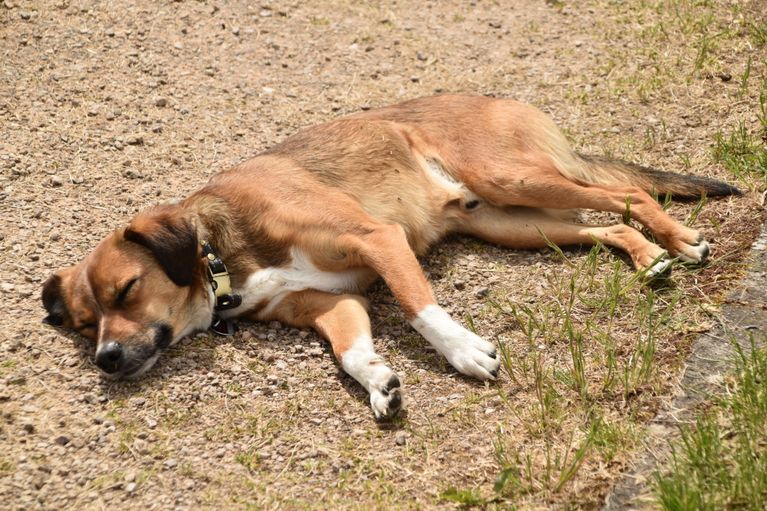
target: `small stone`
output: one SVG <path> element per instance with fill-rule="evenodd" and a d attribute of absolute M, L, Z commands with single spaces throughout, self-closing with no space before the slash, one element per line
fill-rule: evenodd
<path fill-rule="evenodd" d="M 502 27 L 502 23 L 499 21 L 492 21 L 487 24 L 492 28 L 496 29 L 500 29 Z"/>
<path fill-rule="evenodd" d="M 158 107 L 164 107 L 168 105 L 168 101 L 166 98 L 162 97 L 156 97 L 154 100 L 154 105 Z"/>
<path fill-rule="evenodd" d="M 128 137 L 126 141 L 127 145 L 142 145 L 144 144 L 144 140 L 142 136 L 140 135 L 133 135 L 129 137 Z"/>
<path fill-rule="evenodd" d="M 422 52 L 418 51 L 416 54 L 416 58 L 420 61 L 426 61 L 428 57 L 424 54 Z"/>
<path fill-rule="evenodd" d="M 128 493 L 132 493 L 136 490 L 137 486 L 138 485 L 134 482 L 131 482 L 127 484 L 126 483 L 125 490 Z"/>
<path fill-rule="evenodd" d="M 487 297 L 490 291 L 489 288 L 485 287 L 481 287 L 483 288 L 480 288 L 475 291 L 475 295 L 479 298 L 482 298 Z"/>
<path fill-rule="evenodd" d="M 70 440 L 69 438 L 63 435 L 59 435 L 61 436 L 56 437 L 54 441 L 57 444 L 63 446 L 69 444 Z"/>
<path fill-rule="evenodd" d="M 124 480 L 127 483 L 134 482 L 136 479 L 136 473 L 134 472 L 129 472 L 125 475 Z"/>
<path fill-rule="evenodd" d="M 172 469 L 176 467 L 178 463 L 176 459 L 170 458 L 172 459 L 169 459 L 164 462 L 164 466 L 168 469 Z"/>
<path fill-rule="evenodd" d="M 61 177 L 55 175 L 50 178 L 50 182 L 51 186 L 56 187 L 61 187 L 64 183 L 64 182 Z"/>
<path fill-rule="evenodd" d="M 158 423 L 156 420 L 152 419 L 148 419 L 147 421 L 147 425 L 149 429 L 154 429 L 157 427 Z"/>
<path fill-rule="evenodd" d="M 458 290 L 463 290 L 465 287 L 465 282 L 461 280 L 456 280 L 453 282 L 453 286 Z"/>
<path fill-rule="evenodd" d="M 26 20 L 27 20 L 31 19 L 32 15 L 32 13 L 28 11 L 21 11 L 20 14 L 21 19 Z"/>
<path fill-rule="evenodd" d="M 22 425 L 23 430 L 28 434 L 30 434 L 34 433 L 35 429 L 35 425 L 29 422 L 27 422 Z"/>
<path fill-rule="evenodd" d="M 395 436 L 395 441 L 396 445 L 403 446 L 407 443 L 407 433 L 404 431 L 398 431 Z"/>

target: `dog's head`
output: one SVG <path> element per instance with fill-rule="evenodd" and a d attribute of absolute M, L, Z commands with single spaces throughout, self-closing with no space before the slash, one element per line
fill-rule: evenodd
<path fill-rule="evenodd" d="M 44 321 L 77 332 L 96 341 L 96 365 L 106 373 L 118 377 L 134 377 L 143 373 L 153 365 L 162 351 L 192 331 L 207 327 L 212 316 L 213 305 L 194 221 L 178 206 L 160 206 L 134 217 L 127 228 L 117 230 L 100 242 L 94 251 L 78 264 L 55 273 L 44 283 L 42 299 L 48 314 Z"/>

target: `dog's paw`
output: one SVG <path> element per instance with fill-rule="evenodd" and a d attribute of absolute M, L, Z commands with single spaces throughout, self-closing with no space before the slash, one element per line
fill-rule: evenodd
<path fill-rule="evenodd" d="M 461 373 L 482 380 L 488 380 L 497 378 L 500 361 L 497 356 L 495 346 L 453 321 L 450 317 L 441 307 L 434 305 L 429 305 L 410 322 L 448 361 L 455 368 Z"/>
<path fill-rule="evenodd" d="M 644 274 L 645 279 L 649 280 L 661 277 L 667 277 L 671 274 L 673 266 L 673 260 L 666 257 L 663 257 L 658 260 L 652 264 L 649 268 L 647 268 Z"/>
<path fill-rule="evenodd" d="M 440 350 L 452 366 L 463 374 L 482 380 L 493 380 L 497 378 L 500 362 L 494 346 L 466 329 L 461 337 L 445 340 L 444 347 Z"/>
<path fill-rule="evenodd" d="M 674 240 L 668 247 L 671 255 L 686 263 L 701 264 L 706 261 L 710 253 L 710 247 L 708 243 L 698 231 L 690 231 L 689 235 L 683 238 Z"/>
<path fill-rule="evenodd" d="M 707 241 L 702 240 L 694 245 L 681 244 L 681 246 L 677 251 L 676 256 L 682 261 L 687 263 L 700 264 L 704 263 L 707 260 L 710 253 L 710 247 Z"/>
<path fill-rule="evenodd" d="M 402 390 L 400 379 L 395 373 L 391 372 L 390 376 L 382 382 L 370 382 L 369 387 L 371 408 L 377 420 L 387 420 L 392 418 L 397 415 L 403 406 Z"/>

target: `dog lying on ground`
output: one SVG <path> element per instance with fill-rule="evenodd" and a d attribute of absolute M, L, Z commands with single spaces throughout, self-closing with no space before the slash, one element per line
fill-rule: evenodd
<path fill-rule="evenodd" d="M 540 248 L 549 241 L 559 245 L 602 243 L 628 252 L 636 268 L 651 276 L 668 271 L 674 258 L 698 264 L 708 258 L 709 246 L 699 233 L 673 220 L 647 192 L 680 197 L 719 196 L 739 193 L 737 189 L 712 179 L 668 173 L 609 159 L 583 156 L 573 151 L 551 120 L 532 106 L 505 99 L 444 95 L 363 112 L 303 130 L 269 150 L 212 178 L 204 187 L 179 203 L 158 206 L 143 212 L 105 238 L 81 263 L 57 272 L 45 282 L 42 297 L 49 321 L 97 341 L 96 364 L 103 372 L 116 377 L 137 377 L 151 367 L 162 351 L 192 332 L 208 328 L 215 317 L 278 321 L 297 327 L 311 327 L 329 341 L 340 365 L 368 391 L 376 419 L 394 416 L 402 406 L 401 381 L 374 350 L 366 300 L 361 293 L 381 276 L 400 303 L 410 324 L 461 373 L 483 380 L 496 379 L 500 363 L 493 345 L 457 323 L 438 305 L 416 258 L 449 233 L 463 233 L 511 248 Z M 627 212 L 653 234 L 659 246 L 628 225 L 586 225 L 573 222 L 566 211 L 581 208 L 621 213 Z"/>

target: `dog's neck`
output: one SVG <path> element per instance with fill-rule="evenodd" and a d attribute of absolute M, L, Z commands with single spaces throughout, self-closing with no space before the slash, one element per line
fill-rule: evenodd
<path fill-rule="evenodd" d="M 217 255 L 225 264 L 230 275 L 232 288 L 235 293 L 243 286 L 248 276 L 261 269 L 281 265 L 288 260 L 288 247 L 281 247 L 268 238 L 266 233 L 253 226 L 252 219 L 248 219 L 245 213 L 238 211 L 231 203 L 221 196 L 211 194 L 202 189 L 183 202 L 181 206 L 191 215 L 196 225 L 199 239 L 207 241 Z"/>

